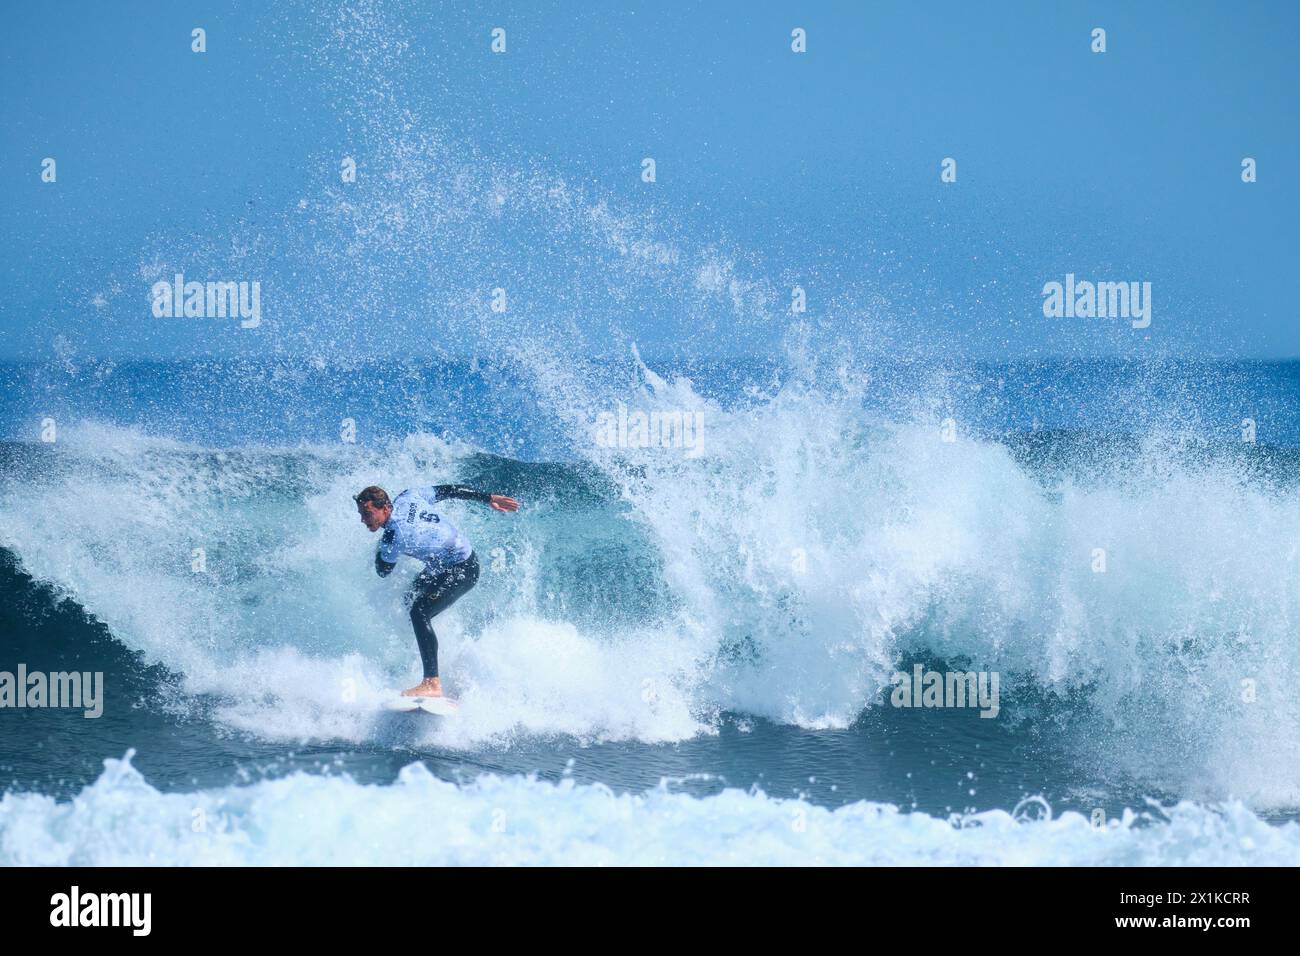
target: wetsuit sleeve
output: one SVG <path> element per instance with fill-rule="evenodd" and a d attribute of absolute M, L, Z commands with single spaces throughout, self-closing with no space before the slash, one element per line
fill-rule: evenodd
<path fill-rule="evenodd" d="M 462 485 L 437 485 L 427 490 L 435 502 L 450 498 L 471 500 L 486 504 L 490 503 L 492 494 L 488 492 L 478 491 Z"/>
<path fill-rule="evenodd" d="M 383 533 L 381 544 L 375 556 L 375 565 L 376 573 L 382 577 L 388 575 L 395 568 L 398 552 L 395 541 L 395 532 L 393 528 L 386 528 Z"/>

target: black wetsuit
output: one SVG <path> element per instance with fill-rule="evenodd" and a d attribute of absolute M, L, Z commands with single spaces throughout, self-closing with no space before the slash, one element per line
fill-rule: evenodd
<path fill-rule="evenodd" d="M 449 607 L 463 595 L 473 588 L 479 577 L 479 562 L 473 552 L 464 562 L 440 569 L 427 569 L 414 580 L 406 597 L 410 604 L 410 615 L 421 657 L 425 679 L 438 677 L 437 638 L 432 625 L 432 618 Z"/>

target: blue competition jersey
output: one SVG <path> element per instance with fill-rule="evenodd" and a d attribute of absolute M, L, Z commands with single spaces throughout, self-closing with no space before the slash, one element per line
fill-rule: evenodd
<path fill-rule="evenodd" d="M 399 555 L 406 555 L 424 562 L 428 568 L 443 567 L 464 561 L 473 552 L 469 541 L 442 512 L 439 502 L 449 497 L 471 497 L 453 486 L 433 486 L 405 490 L 394 500 L 392 514 L 383 527 L 383 536 L 378 556 L 384 563 L 395 564 Z"/>

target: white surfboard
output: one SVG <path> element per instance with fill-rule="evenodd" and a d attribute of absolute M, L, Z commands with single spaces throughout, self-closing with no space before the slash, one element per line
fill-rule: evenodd
<path fill-rule="evenodd" d="M 457 711 L 457 705 L 455 701 L 445 697 L 423 697 L 403 696 L 396 694 L 391 698 L 385 701 L 384 708 L 391 710 L 405 712 L 420 710 L 433 715 L 446 717 L 455 715 Z"/>

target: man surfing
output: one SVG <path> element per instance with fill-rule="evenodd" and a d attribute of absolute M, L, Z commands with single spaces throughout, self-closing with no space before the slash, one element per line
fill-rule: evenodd
<path fill-rule="evenodd" d="M 417 686 L 401 692 L 404 697 L 443 697 L 437 662 L 437 641 L 431 620 L 474 587 L 479 575 L 479 563 L 466 537 L 442 513 L 438 503 L 451 498 L 479 501 L 501 512 L 517 512 L 520 504 L 510 497 L 478 491 L 460 485 L 441 485 L 405 490 L 391 501 L 383 487 L 369 486 L 353 497 L 362 521 L 371 533 L 383 528 L 382 540 L 375 558 L 375 570 L 381 576 L 387 576 L 395 566 L 399 555 L 405 554 L 423 561 L 425 566 L 405 595 L 423 666 L 424 680 Z"/>

